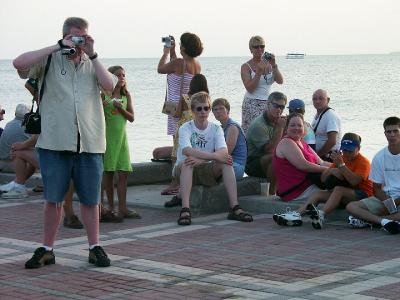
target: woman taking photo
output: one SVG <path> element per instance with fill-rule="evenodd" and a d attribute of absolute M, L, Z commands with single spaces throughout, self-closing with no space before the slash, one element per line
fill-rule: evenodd
<path fill-rule="evenodd" d="M 201 67 L 199 63 L 195 58 L 201 54 L 203 50 L 203 46 L 199 37 L 192 33 L 186 32 L 180 36 L 180 52 L 183 58 L 177 58 L 175 50 L 175 43 L 173 40 L 170 47 L 164 47 L 163 54 L 159 62 L 157 70 L 159 74 L 167 74 L 167 83 L 166 100 L 175 102 L 178 104 L 181 95 L 188 93 L 190 83 L 194 75 L 201 73 Z M 175 135 L 177 126 L 178 118 L 174 116 L 168 115 L 167 135 Z M 163 191 L 163 194 L 168 194 L 169 191 L 173 192 L 177 189 L 177 185 L 172 185 Z M 171 157 L 172 146 L 165 149 Z M 176 158 L 172 157 L 172 164 L 174 165 Z M 167 60 L 169 55 L 170 59 L 168 63 Z M 163 154 L 164 158 L 166 156 L 164 152 Z"/>
<path fill-rule="evenodd" d="M 265 109 L 267 100 L 270 93 L 271 86 L 275 81 L 279 84 L 283 84 L 283 78 L 281 73 L 278 68 L 273 54 L 267 52 L 267 58 L 263 58 L 265 47 L 265 42 L 263 38 L 259 36 L 252 36 L 249 42 L 249 49 L 253 56 L 254 57 L 241 66 L 241 77 L 246 90 L 242 106 L 242 128 L 246 134 L 252 120 L 261 114 Z"/>

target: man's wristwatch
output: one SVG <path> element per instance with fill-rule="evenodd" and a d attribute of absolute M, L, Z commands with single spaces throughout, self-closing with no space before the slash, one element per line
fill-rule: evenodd
<path fill-rule="evenodd" d="M 340 163 L 342 164 L 337 165 L 337 169 L 338 167 L 339 169 L 345 167 L 345 163 Z"/>

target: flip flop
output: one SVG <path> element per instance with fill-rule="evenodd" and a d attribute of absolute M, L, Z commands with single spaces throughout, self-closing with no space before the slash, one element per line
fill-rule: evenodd
<path fill-rule="evenodd" d="M 162 158 L 158 159 L 152 158 L 151 161 L 154 162 L 168 162 L 168 163 L 172 162 L 172 159 L 170 158 Z"/>

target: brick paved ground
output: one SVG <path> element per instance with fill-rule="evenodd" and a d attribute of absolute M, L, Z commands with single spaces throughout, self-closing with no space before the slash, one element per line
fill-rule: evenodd
<path fill-rule="evenodd" d="M 112 266 L 108 268 L 95 268 L 87 263 L 87 245 L 84 230 L 65 229 L 61 226 L 55 251 L 57 264 L 34 270 L 24 270 L 24 263 L 41 242 L 42 214 L 42 201 L 40 197 L 31 197 L 24 200 L 0 200 L 0 299 L 7 299 L 224 299 L 399 299 L 400 289 L 400 271 L 399 236 L 391 236 L 378 229 L 351 230 L 343 223 L 328 224 L 322 231 L 314 230 L 308 222 L 299 228 L 287 228 L 276 226 L 269 215 L 255 215 L 255 223 L 243 223 L 226 220 L 226 214 L 201 216 L 193 219 L 193 225 L 186 227 L 176 225 L 177 211 L 140 209 L 143 218 L 139 220 L 128 220 L 121 224 L 101 224 L 102 244 L 112 260 Z"/>

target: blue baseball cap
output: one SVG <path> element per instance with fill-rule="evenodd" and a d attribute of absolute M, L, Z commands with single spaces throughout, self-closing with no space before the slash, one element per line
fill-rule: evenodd
<path fill-rule="evenodd" d="M 361 146 L 360 145 L 359 141 L 347 139 L 345 139 L 341 141 L 341 145 L 340 149 L 342 150 L 349 151 L 354 151 L 357 147 Z"/>
<path fill-rule="evenodd" d="M 288 108 L 290 110 L 294 110 L 303 109 L 305 108 L 305 104 L 303 100 L 299 99 L 294 99 L 290 100 Z"/>

